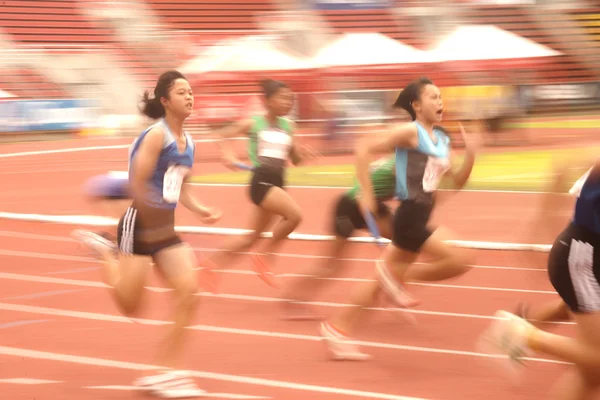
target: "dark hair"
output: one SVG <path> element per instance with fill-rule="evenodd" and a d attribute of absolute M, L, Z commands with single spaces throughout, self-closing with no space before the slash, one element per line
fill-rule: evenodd
<path fill-rule="evenodd" d="M 261 88 L 262 86 L 263 93 L 267 99 L 276 94 L 280 89 L 284 88 L 288 88 L 287 84 L 281 81 L 279 81 L 271 79 L 265 79 L 260 82 Z"/>
<path fill-rule="evenodd" d="M 152 119 L 159 119 L 165 116 L 166 112 L 160 100 L 162 97 L 169 98 L 169 91 L 176 79 L 185 79 L 187 80 L 183 74 L 175 70 L 171 70 L 163 73 L 159 78 L 154 89 L 154 95 L 150 96 L 150 91 L 146 90 L 144 93 L 142 100 L 143 104 L 142 113 Z"/>
<path fill-rule="evenodd" d="M 429 78 L 423 77 L 412 82 L 408 85 L 402 90 L 393 106 L 393 107 L 397 108 L 401 108 L 407 111 L 411 115 L 412 120 L 416 120 L 416 113 L 412 105 L 413 102 L 419 99 L 421 94 L 424 87 L 434 83 Z"/>

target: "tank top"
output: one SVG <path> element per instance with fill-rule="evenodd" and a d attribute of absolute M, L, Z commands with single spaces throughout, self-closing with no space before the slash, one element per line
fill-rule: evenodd
<path fill-rule="evenodd" d="M 370 164 L 370 176 L 376 200 L 385 201 L 393 198 L 395 194 L 395 157 L 383 158 Z M 345 195 L 354 200 L 360 191 L 360 186 L 356 178 L 354 185 Z"/>
<path fill-rule="evenodd" d="M 425 128 L 415 121 L 418 133 L 418 146 L 414 149 L 396 148 L 396 195 L 399 200 L 412 200 L 420 203 L 433 204 L 433 195 L 444 175 L 450 169 L 450 139 L 443 131 L 437 128 L 432 129 L 437 140 L 432 140 Z"/>
<path fill-rule="evenodd" d="M 194 162 L 195 144 L 190 135 L 184 132 L 187 142 L 186 149 L 182 152 L 179 151 L 176 140 L 165 121 L 162 119 L 141 133 L 139 137 L 134 141 L 130 148 L 129 155 L 129 180 L 133 172 L 132 161 L 136 155 L 140 145 L 150 130 L 156 127 L 161 128 L 164 133 L 163 145 L 153 173 L 148 183 L 149 188 L 148 192 L 148 196 L 145 200 L 146 205 L 156 208 L 174 209 L 177 205 L 184 178 L 191 169 Z"/>
<path fill-rule="evenodd" d="M 593 233 L 600 234 L 600 176 L 597 175 L 590 178 L 591 168 L 576 182 L 570 192 L 573 195 L 577 197 L 573 219 L 574 224 L 585 228 Z"/>
<path fill-rule="evenodd" d="M 276 126 L 271 126 L 265 117 L 261 116 L 256 116 L 252 118 L 254 122 L 250 132 L 250 139 L 248 151 L 249 158 L 255 167 L 262 166 L 267 166 L 277 168 L 283 168 L 288 160 L 292 145 L 292 131 L 290 121 L 282 117 L 278 117 Z"/>

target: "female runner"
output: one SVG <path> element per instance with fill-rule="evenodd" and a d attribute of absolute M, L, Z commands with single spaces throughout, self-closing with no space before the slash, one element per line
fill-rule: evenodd
<path fill-rule="evenodd" d="M 160 397 L 169 398 L 197 397 L 204 393 L 184 373 L 175 370 L 184 342 L 184 329 L 191 320 L 196 309 L 198 284 L 195 269 L 195 256 L 190 247 L 181 240 L 175 231 L 175 208 L 179 202 L 199 215 L 204 223 L 213 223 L 220 218 L 220 213 L 201 205 L 192 196 L 187 180 L 194 162 L 195 146 L 194 141 L 183 129 L 184 120 L 192 113 L 194 101 L 191 87 L 185 77 L 177 71 L 168 71 L 161 75 L 156 85 L 153 99 L 147 91 L 144 97 L 144 115 L 159 121 L 143 132 L 130 147 L 129 163 L 132 203 L 119 222 L 118 229 L 119 260 L 114 258 L 106 241 L 101 238 L 88 237 L 88 244 L 101 253 L 105 261 L 105 279 L 120 309 L 125 315 L 132 315 L 139 311 L 144 286 L 153 261 L 159 273 L 173 290 L 176 298 L 175 320 L 166 338 L 159 347 L 157 364 L 165 368 L 138 380 L 134 383 L 142 389 Z"/>
<path fill-rule="evenodd" d="M 361 206 L 360 185 L 357 180 L 353 187 L 341 195 L 335 205 L 332 224 L 332 228 L 335 238 L 323 265 L 318 267 L 304 279 L 299 280 L 296 284 L 291 286 L 283 297 L 286 301 L 285 305 L 286 319 L 295 320 L 320 319 L 320 316 L 315 314 L 302 304 L 308 301 L 325 284 L 326 280 L 340 273 L 339 263 L 347 246 L 347 240 L 355 230 L 367 230 L 367 224 L 363 215 L 364 205 Z M 386 202 L 395 198 L 396 175 L 395 156 L 388 156 L 380 159 L 370 165 L 370 176 L 377 204 L 377 213 L 374 215 L 378 230 L 382 238 L 392 239 L 392 213 Z M 444 128 L 436 126 L 437 130 L 446 133 Z"/>
<path fill-rule="evenodd" d="M 568 308 L 571 319 L 575 322 L 577 331 L 575 339 L 543 331 L 521 318 L 506 311 L 499 311 L 495 314 L 498 319 L 482 336 L 479 343 L 485 351 L 497 350 L 507 355 L 513 372 L 517 372 L 524 355 L 533 351 L 547 354 L 574 364 L 554 388 L 554 398 L 564 400 L 591 399 L 600 386 L 600 337 L 598 333 L 600 329 L 600 259 L 599 255 L 600 243 L 600 159 L 597 159 L 590 170 L 579 180 L 580 186 L 574 194 L 577 195 L 572 220 L 555 241 L 549 254 L 548 269 L 550 280 L 563 302 Z"/>
<path fill-rule="evenodd" d="M 255 244 L 274 216 L 281 216 L 280 220 L 273 230 L 273 235 L 261 253 L 253 257 L 256 271 L 267 284 L 276 287 L 276 282 L 264 255 L 273 256 L 285 238 L 296 229 L 302 219 L 302 211 L 294 200 L 284 189 L 284 175 L 288 158 L 296 165 L 316 154 L 307 147 L 300 147 L 296 142 L 294 136 L 295 125 L 285 117 L 292 110 L 294 95 L 285 83 L 269 79 L 261 82 L 267 111 L 266 115 L 244 119 L 225 128 L 218 134 L 223 138 L 222 147 L 225 160 L 228 166 L 235 169 L 240 163 L 225 140 L 242 135 L 249 135 L 249 144 L 248 153 L 253 166 L 253 170 L 249 192 L 250 198 L 254 206 L 250 217 L 252 234 L 234 238 L 224 246 L 225 251 L 215 256 L 212 260 L 219 267 L 230 265 L 235 254 L 244 251 Z"/>
<path fill-rule="evenodd" d="M 321 324 L 321 332 L 334 359 L 343 360 L 363 360 L 369 358 L 352 343 L 350 338 L 364 308 L 373 304 L 380 290 L 398 307 L 410 307 L 419 303 L 402 287 L 405 281 L 437 281 L 461 275 L 470 269 L 462 252 L 444 242 L 438 233 L 428 226 L 434 203 L 434 192 L 444 174 L 452 177 L 456 188 L 460 189 L 465 185 L 471 172 L 475 156 L 475 142 L 471 142 L 462 130 L 466 148 L 462 167 L 457 171 L 451 170 L 450 157 L 450 140 L 444 133 L 434 127 L 442 118 L 443 105 L 439 89 L 428 78 L 422 78 L 406 86 L 394 105 L 409 112 L 414 122 L 393 125 L 387 134 L 367 137 L 357 145 L 356 169 L 366 212 L 377 213 L 377 203 L 368 171 L 369 160 L 374 154 L 396 152 L 396 194 L 400 202 L 393 218 L 392 231 L 392 243 L 388 245 L 381 259 L 376 261 L 375 281 L 361 285 L 354 295 L 352 303 L 357 307 L 346 308 L 330 321 Z M 429 254 L 435 261 L 428 265 L 411 268 L 420 253 Z"/>

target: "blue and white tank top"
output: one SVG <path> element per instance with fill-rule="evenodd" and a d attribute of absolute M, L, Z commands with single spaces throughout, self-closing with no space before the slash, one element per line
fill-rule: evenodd
<path fill-rule="evenodd" d="M 147 205 L 158 208 L 175 209 L 178 203 L 182 185 L 185 177 L 191 169 L 194 162 L 195 144 L 190 135 L 184 132 L 187 142 L 186 149 L 182 152 L 179 151 L 176 140 L 164 119 L 162 119 L 144 131 L 132 144 L 129 151 L 129 179 L 131 180 L 133 165 L 132 161 L 136 155 L 140 145 L 150 130 L 154 128 L 161 128 L 164 133 L 163 146 L 152 176 L 148 183 L 149 186 L 148 197 L 145 201 Z"/>
<path fill-rule="evenodd" d="M 411 200 L 423 203 L 432 203 L 434 191 L 438 188 L 442 178 L 450 167 L 450 138 L 441 130 L 434 128 L 433 132 L 437 140 L 432 140 L 427 130 L 415 121 L 418 133 L 418 146 L 414 149 L 396 149 L 396 195 L 399 200 Z"/>
<path fill-rule="evenodd" d="M 600 177 L 596 175 L 590 178 L 591 168 L 574 184 L 570 191 L 571 194 L 577 197 L 573 219 L 573 224 L 583 227 L 596 234 L 600 234 Z"/>

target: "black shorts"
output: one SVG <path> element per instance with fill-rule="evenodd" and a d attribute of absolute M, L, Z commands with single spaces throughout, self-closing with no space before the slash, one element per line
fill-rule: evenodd
<path fill-rule="evenodd" d="M 420 251 L 422 246 L 429 238 L 434 231 L 428 227 L 429 220 L 433 209 L 433 203 L 422 203 L 411 200 L 403 200 L 396 210 L 393 221 L 392 243 L 400 249 L 416 253 Z"/>
<path fill-rule="evenodd" d="M 283 169 L 278 169 L 261 166 L 255 168 L 251 180 L 249 190 L 250 197 L 253 203 L 259 206 L 262 202 L 269 190 L 273 187 L 283 188 L 284 184 Z"/>
<path fill-rule="evenodd" d="M 573 313 L 587 313 L 600 311 L 600 235 L 571 223 L 558 237 L 553 244 L 548 259 L 548 272 L 550 280 L 555 289 Z"/>
<path fill-rule="evenodd" d="M 335 208 L 334 232 L 338 237 L 349 238 L 355 230 L 368 228 L 362 212 L 358 203 L 355 199 L 352 199 L 345 194 L 342 194 L 336 203 Z M 377 218 L 384 218 L 391 215 L 391 210 L 382 202 L 378 200 Z"/>
<path fill-rule="evenodd" d="M 117 230 L 117 240 L 119 252 L 126 255 L 134 255 L 153 256 L 160 251 L 169 247 L 182 243 L 182 241 L 175 231 L 174 217 L 175 209 L 165 209 L 145 207 L 137 207 L 133 204 L 126 211 L 123 217 L 120 219 Z"/>

